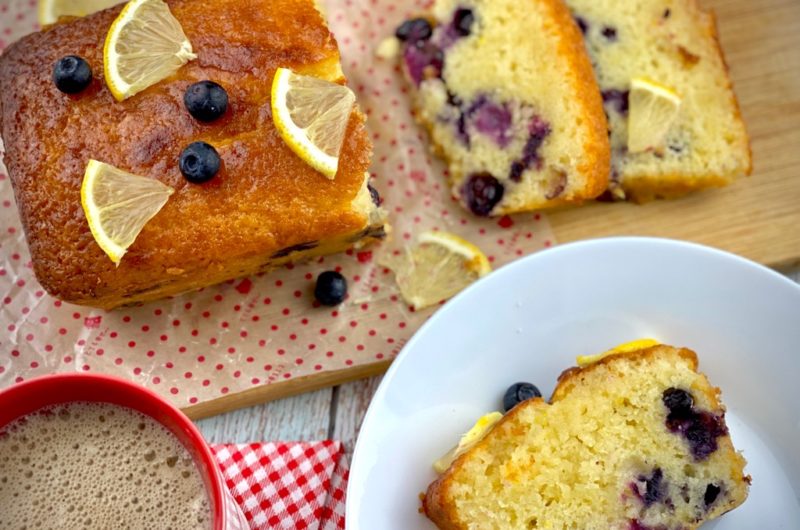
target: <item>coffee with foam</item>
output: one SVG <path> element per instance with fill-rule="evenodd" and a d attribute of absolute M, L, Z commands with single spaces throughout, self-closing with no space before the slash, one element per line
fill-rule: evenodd
<path fill-rule="evenodd" d="M 75 402 L 40 410 L 15 421 L 0 431 L 0 529 L 52 527 L 76 529 L 145 528 L 211 529 L 211 510 L 203 479 L 189 453 L 176 437 L 152 418 L 131 409 L 111 404 Z"/>

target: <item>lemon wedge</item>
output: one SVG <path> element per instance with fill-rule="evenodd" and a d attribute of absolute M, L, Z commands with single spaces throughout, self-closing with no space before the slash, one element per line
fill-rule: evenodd
<path fill-rule="evenodd" d="M 486 414 L 479 418 L 470 430 L 461 437 L 456 447 L 453 448 L 447 453 L 433 463 L 434 470 L 439 474 L 444 473 L 456 459 L 480 442 L 503 416 L 503 414 L 497 411 Z"/>
<path fill-rule="evenodd" d="M 658 150 L 663 147 L 667 133 L 677 117 L 680 108 L 681 98 L 675 91 L 668 87 L 643 78 L 634 78 L 631 82 L 629 99 L 628 134 L 628 150 L 632 153 L 643 152 L 652 149 Z"/>
<path fill-rule="evenodd" d="M 274 124 L 285 143 L 305 162 L 330 179 L 334 179 L 338 168 L 339 157 L 349 119 L 355 100 L 355 95 L 348 87 L 325 80 L 309 76 L 299 75 L 286 68 L 278 68 L 273 79 L 271 94 L 271 104 Z"/>
<path fill-rule="evenodd" d="M 98 244 L 117 266 L 123 256 L 139 234 L 146 223 L 158 213 L 167 201 L 174 189 L 154 179 L 136 175 L 123 171 L 113 166 L 94 160 L 90 160 L 85 172 L 81 189 L 81 202 L 92 234 Z"/>
<path fill-rule="evenodd" d="M 402 295 L 406 302 L 416 309 L 422 309 L 436 304 L 453 296 L 481 277 L 492 271 L 487 258 L 480 249 L 471 243 L 453 234 L 442 232 L 429 231 L 420 235 L 415 246 L 399 257 L 386 259 L 385 264 L 395 272 L 395 279 Z"/>
<path fill-rule="evenodd" d="M 627 353 L 651 347 L 660 344 L 657 340 L 649 338 L 643 338 L 621 344 L 604 352 L 598 354 L 577 356 L 576 360 L 579 367 L 584 367 L 597 362 L 610 355 L 620 353 Z"/>
<path fill-rule="evenodd" d="M 106 83 L 116 100 L 122 101 L 172 75 L 187 62 L 196 58 L 191 45 L 177 19 L 172 15 L 167 4 L 162 0 L 130 0 L 112 24 L 107 34 L 104 47 L 104 70 Z"/>
<path fill-rule="evenodd" d="M 39 0 L 38 5 L 38 15 L 39 23 L 43 26 L 55 23 L 62 16 L 82 17 L 115 5 L 120 4 L 119 0 Z"/>

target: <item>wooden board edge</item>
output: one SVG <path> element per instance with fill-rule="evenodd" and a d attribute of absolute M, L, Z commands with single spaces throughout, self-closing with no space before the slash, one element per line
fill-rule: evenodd
<path fill-rule="evenodd" d="M 304 376 L 277 383 L 263 385 L 180 409 L 191 419 L 197 420 L 255 405 L 316 390 L 382 374 L 387 370 L 393 360 L 390 359 L 343 369 Z"/>

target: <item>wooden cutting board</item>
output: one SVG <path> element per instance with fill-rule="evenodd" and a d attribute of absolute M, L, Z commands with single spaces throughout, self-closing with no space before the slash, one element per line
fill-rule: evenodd
<path fill-rule="evenodd" d="M 678 200 L 653 202 L 642 206 L 624 203 L 589 205 L 553 213 L 548 216 L 559 243 L 589 238 L 618 235 L 649 235 L 694 241 L 733 252 L 772 267 L 782 268 L 800 264 L 800 2 L 796 0 L 704 0 L 700 3 L 715 12 L 723 48 L 752 143 L 754 170 L 751 177 L 743 179 L 724 189 L 706 191 Z"/>

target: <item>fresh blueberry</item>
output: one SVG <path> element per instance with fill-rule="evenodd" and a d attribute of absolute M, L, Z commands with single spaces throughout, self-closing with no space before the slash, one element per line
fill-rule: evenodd
<path fill-rule="evenodd" d="M 220 158 L 214 147 L 207 143 L 200 141 L 194 142 L 187 146 L 181 154 L 179 163 L 181 172 L 188 181 L 195 184 L 201 184 L 213 178 L 220 168 L 221 162 Z"/>
<path fill-rule="evenodd" d="M 75 55 L 68 55 L 58 60 L 55 64 L 52 77 L 55 85 L 62 93 L 73 94 L 83 91 L 91 83 L 92 77 L 92 71 L 87 61 L 80 57 Z"/>
<path fill-rule="evenodd" d="M 372 185 L 368 183 L 367 185 L 372 201 L 375 205 L 376 206 L 380 206 L 382 202 L 382 200 L 379 193 Z"/>
<path fill-rule="evenodd" d="M 419 41 L 427 40 L 432 36 L 433 29 L 429 21 L 424 18 L 416 18 L 414 19 L 406 20 L 396 29 L 395 36 L 400 40 L 404 42 L 415 43 Z"/>
<path fill-rule="evenodd" d="M 497 204 L 501 201 L 504 194 L 504 187 L 498 180 L 490 174 L 484 172 L 470 175 L 467 179 L 462 188 L 462 195 L 467 206 L 475 215 L 482 216 L 488 216 Z"/>
<path fill-rule="evenodd" d="M 315 298 L 322 304 L 328 306 L 335 306 L 343 302 L 347 294 L 347 282 L 343 275 L 335 271 L 325 271 L 318 276 L 314 292 Z"/>
<path fill-rule="evenodd" d="M 617 40 L 617 30 L 614 28 L 609 26 L 605 26 L 602 30 L 602 34 L 608 41 L 612 41 L 612 42 Z"/>
<path fill-rule="evenodd" d="M 205 80 L 193 84 L 188 87 L 184 94 L 184 102 L 187 109 L 192 116 L 196 119 L 203 122 L 210 122 L 216 120 L 224 114 L 228 105 L 228 96 L 224 88 L 213 81 Z"/>
<path fill-rule="evenodd" d="M 704 494 L 704 503 L 706 507 L 708 507 L 713 504 L 716 500 L 718 496 L 721 491 L 720 487 L 714 484 L 709 483 Z"/>
<path fill-rule="evenodd" d="M 542 395 L 538 388 L 534 384 L 523 382 L 519 382 L 510 386 L 505 393 L 503 399 L 503 403 L 504 411 L 507 412 L 521 402 L 537 397 L 541 397 Z"/>
<path fill-rule="evenodd" d="M 474 14 L 472 10 L 466 8 L 462 8 L 455 11 L 453 22 L 453 26 L 456 32 L 461 36 L 468 36 L 471 32 L 471 28 L 474 22 Z"/>

